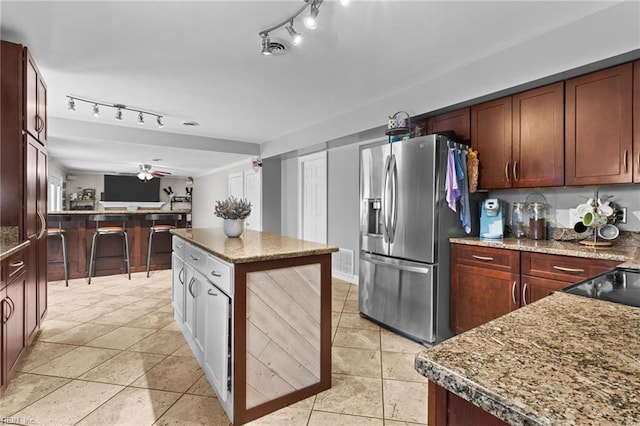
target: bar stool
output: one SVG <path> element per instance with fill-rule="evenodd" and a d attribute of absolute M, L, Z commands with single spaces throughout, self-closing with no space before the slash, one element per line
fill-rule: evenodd
<path fill-rule="evenodd" d="M 105 214 L 101 215 L 90 215 L 88 218 L 89 221 L 94 221 L 96 225 L 92 241 L 90 258 L 88 284 L 91 284 L 91 279 L 95 271 L 95 260 L 97 249 L 96 245 L 98 236 L 103 235 L 119 235 L 123 237 L 124 264 L 129 280 L 131 280 L 128 238 L 126 230 L 125 222 L 131 220 L 131 216 L 118 214 Z M 100 226 L 100 222 L 104 221 L 122 221 L 122 226 Z"/>
<path fill-rule="evenodd" d="M 146 220 L 152 221 L 152 225 L 150 229 L 148 246 L 147 261 L 146 265 L 147 277 L 149 277 L 150 273 L 150 261 L 152 249 L 152 245 L 153 235 L 156 233 L 165 233 L 170 231 L 178 226 L 178 221 L 181 220 L 182 216 L 181 214 L 149 214 L 145 216 Z M 166 222 L 173 221 L 175 225 L 163 224 L 156 224 L 157 221 Z"/>
<path fill-rule="evenodd" d="M 47 262 L 50 263 L 63 263 L 64 274 L 66 286 L 68 287 L 68 269 L 67 254 L 66 235 L 66 231 L 62 227 L 62 222 L 66 222 L 71 220 L 73 218 L 69 215 L 48 214 L 48 223 L 57 222 L 57 228 L 47 228 L 47 237 L 58 237 L 61 239 L 62 251 L 62 261 L 59 260 Z"/>

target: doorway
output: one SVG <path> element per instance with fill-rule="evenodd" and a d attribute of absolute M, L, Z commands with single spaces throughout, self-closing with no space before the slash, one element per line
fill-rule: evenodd
<path fill-rule="evenodd" d="M 327 153 L 325 152 L 313 154 L 298 158 L 298 235 L 300 239 L 326 244 L 327 240 Z"/>

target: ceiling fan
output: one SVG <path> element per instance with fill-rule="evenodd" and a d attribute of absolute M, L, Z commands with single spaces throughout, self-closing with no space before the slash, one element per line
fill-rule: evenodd
<path fill-rule="evenodd" d="M 139 171 L 136 175 L 140 180 L 147 181 L 151 180 L 154 177 L 163 177 L 171 174 L 170 172 L 162 171 L 153 169 L 150 164 L 139 164 Z"/>

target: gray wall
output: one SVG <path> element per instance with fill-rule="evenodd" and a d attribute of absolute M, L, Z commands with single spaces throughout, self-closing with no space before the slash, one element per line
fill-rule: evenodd
<path fill-rule="evenodd" d="M 281 185 L 281 171 L 282 167 L 280 159 L 276 158 L 263 160 L 262 173 L 262 231 L 277 234 L 281 234 L 281 209 L 282 200 L 281 195 L 282 190 Z"/>
<path fill-rule="evenodd" d="M 298 157 L 283 160 L 281 170 L 281 223 L 281 231 L 282 235 L 298 238 L 298 218 L 297 214 L 298 182 L 297 173 L 298 167 Z"/>

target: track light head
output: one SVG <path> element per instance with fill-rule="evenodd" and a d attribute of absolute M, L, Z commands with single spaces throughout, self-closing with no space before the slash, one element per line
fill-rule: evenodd
<path fill-rule="evenodd" d="M 163 122 L 162 121 L 162 117 L 160 116 L 157 117 L 157 122 L 158 128 L 163 128 L 164 126 Z"/>
<path fill-rule="evenodd" d="M 304 19 L 304 24 L 307 28 L 312 30 L 317 28 L 317 14 L 318 16 L 320 2 L 313 0 L 311 6 L 310 13 Z"/>
<path fill-rule="evenodd" d="M 268 56 L 272 55 L 272 53 L 270 45 L 270 39 L 268 33 L 266 33 L 262 35 L 261 47 L 261 51 L 262 55 Z"/>
<path fill-rule="evenodd" d="M 290 35 L 292 37 L 292 41 L 293 45 L 297 46 L 301 44 L 303 39 L 302 35 L 296 31 L 293 27 L 293 21 L 292 19 L 289 25 L 285 27 L 287 31 Z"/>
<path fill-rule="evenodd" d="M 75 111 L 75 100 L 73 98 L 69 98 L 68 103 L 68 109 L 72 111 Z"/>
<path fill-rule="evenodd" d="M 115 119 L 121 121 L 122 119 L 122 109 L 120 108 L 119 107 L 116 113 L 115 118 Z"/>
<path fill-rule="evenodd" d="M 339 1 L 341 6 L 346 7 L 350 2 L 350 0 L 341 0 Z"/>
<path fill-rule="evenodd" d="M 100 113 L 99 109 L 98 104 L 94 104 L 93 107 L 93 116 L 95 117 L 99 117 Z"/>
<path fill-rule="evenodd" d="M 138 117 L 138 124 L 144 124 L 144 117 L 142 112 L 139 112 Z"/>

